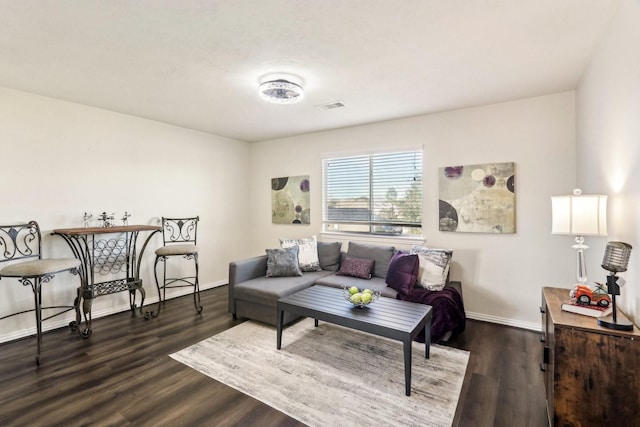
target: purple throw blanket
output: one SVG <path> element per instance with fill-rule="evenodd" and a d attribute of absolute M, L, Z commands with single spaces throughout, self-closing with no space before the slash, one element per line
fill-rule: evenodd
<path fill-rule="evenodd" d="M 452 287 L 447 287 L 440 291 L 430 291 L 423 288 L 415 287 L 409 294 L 405 295 L 398 293 L 397 298 L 401 300 L 425 304 L 432 306 L 431 342 L 436 343 L 440 341 L 448 331 L 459 332 L 465 330 L 466 318 L 462 298 L 456 289 Z M 414 339 L 419 342 L 424 342 L 425 338 L 424 330 Z"/>

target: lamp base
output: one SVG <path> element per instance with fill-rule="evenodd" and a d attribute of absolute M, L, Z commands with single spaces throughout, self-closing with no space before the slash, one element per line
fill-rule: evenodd
<path fill-rule="evenodd" d="M 612 316 L 607 316 L 602 318 L 598 318 L 597 323 L 600 326 L 605 327 L 611 329 L 623 331 L 632 331 L 634 324 L 625 319 L 618 319 L 614 320 Z"/>

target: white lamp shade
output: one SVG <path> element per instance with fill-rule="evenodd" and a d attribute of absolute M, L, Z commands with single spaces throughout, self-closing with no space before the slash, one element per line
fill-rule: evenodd
<path fill-rule="evenodd" d="M 566 234 L 580 236 L 607 236 L 607 222 L 606 218 L 607 202 L 607 196 L 601 195 L 574 195 L 572 196 L 556 196 L 552 197 L 552 234 Z"/>

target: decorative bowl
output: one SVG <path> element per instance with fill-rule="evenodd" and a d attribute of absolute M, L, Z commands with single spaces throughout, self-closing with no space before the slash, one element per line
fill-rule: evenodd
<path fill-rule="evenodd" d="M 351 287 L 343 286 L 343 297 L 349 302 L 356 307 L 360 308 L 364 308 L 375 301 L 380 297 L 380 291 L 364 288 Z M 364 296 L 362 295 L 366 293 L 370 294 L 370 297 Z"/>

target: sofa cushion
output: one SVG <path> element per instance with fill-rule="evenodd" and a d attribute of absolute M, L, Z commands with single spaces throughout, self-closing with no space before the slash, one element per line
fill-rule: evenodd
<path fill-rule="evenodd" d="M 321 269 L 319 262 L 317 243 L 316 235 L 311 237 L 296 239 L 288 239 L 280 238 L 281 248 L 288 248 L 294 246 L 298 246 L 299 251 L 298 254 L 298 259 L 300 270 L 304 272 L 315 271 L 320 271 Z"/>
<path fill-rule="evenodd" d="M 341 242 L 327 242 L 317 241 L 317 247 L 320 267 L 324 270 L 334 271 L 338 270 L 340 266 L 341 254 Z"/>
<path fill-rule="evenodd" d="M 388 273 L 386 279 L 387 285 L 404 295 L 408 294 L 415 286 L 418 278 L 419 266 L 419 259 L 417 254 L 412 254 L 401 251 L 398 251 L 393 257 L 389 264 Z"/>
<path fill-rule="evenodd" d="M 334 273 L 320 278 L 313 283 L 317 285 L 327 286 L 337 288 L 350 288 L 351 286 L 355 286 L 362 290 L 366 288 L 380 292 L 382 296 L 393 298 L 395 299 L 398 293 L 397 291 L 392 288 L 387 286 L 384 279 L 375 277 L 370 280 L 366 280 L 349 276 L 341 276 Z"/>
<path fill-rule="evenodd" d="M 323 277 L 333 273 L 326 271 L 319 272 L 310 272 L 306 273 L 302 276 L 282 277 L 275 279 L 263 276 L 239 283 L 234 286 L 234 296 L 236 299 L 249 301 L 260 304 L 264 304 L 275 307 L 277 300 L 309 287 L 313 285 L 315 281 Z"/>
<path fill-rule="evenodd" d="M 417 286 L 425 288 L 434 291 L 438 291 L 443 289 L 447 281 L 453 251 L 449 249 L 444 249 L 430 248 L 419 246 L 415 246 L 411 249 L 411 253 L 419 255 L 419 269 Z"/>
<path fill-rule="evenodd" d="M 347 254 L 349 257 L 356 258 L 361 258 L 374 260 L 373 276 L 386 279 L 389 263 L 395 252 L 395 248 L 392 246 L 386 246 L 353 242 L 349 242 Z"/>
<path fill-rule="evenodd" d="M 267 258 L 267 264 L 266 277 L 279 277 L 302 276 L 302 273 L 299 267 L 298 256 L 298 246 L 293 246 L 288 248 L 266 249 Z"/>
<path fill-rule="evenodd" d="M 350 276 L 362 279 L 371 279 L 374 264 L 374 260 L 368 259 L 348 257 L 345 258 L 336 274 L 339 275 Z"/>

